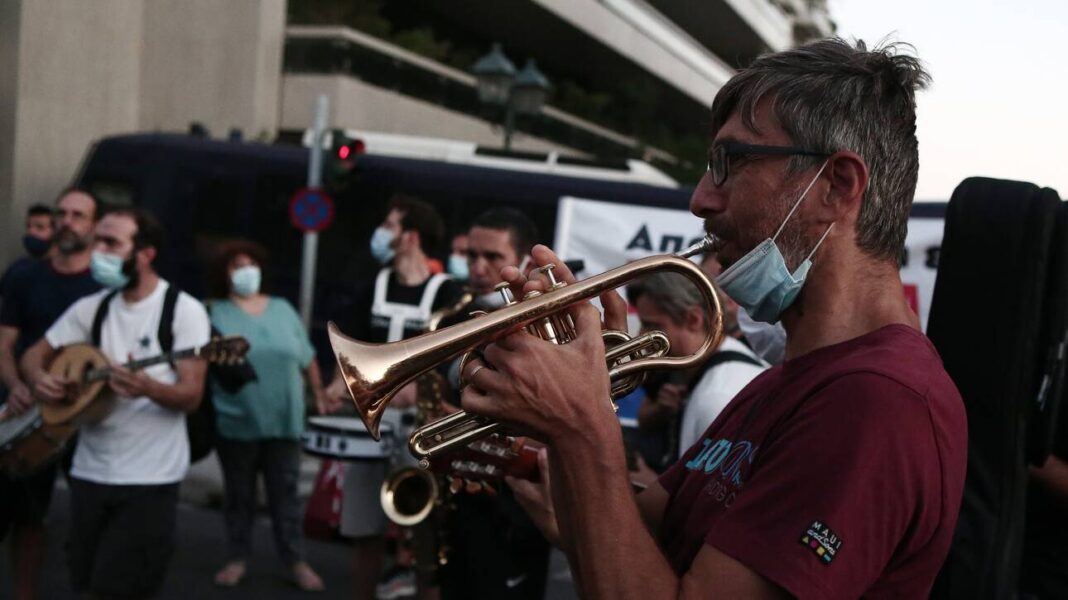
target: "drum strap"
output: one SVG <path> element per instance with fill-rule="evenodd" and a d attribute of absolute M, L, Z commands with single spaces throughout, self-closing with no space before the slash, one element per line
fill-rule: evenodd
<path fill-rule="evenodd" d="M 175 307 L 180 291 L 174 286 L 169 284 L 165 293 L 157 337 L 162 353 L 170 352 L 173 348 L 174 337 L 173 326 Z M 94 346 L 100 348 L 102 326 L 107 315 L 111 301 L 118 294 L 119 290 L 113 290 L 104 296 L 95 313 L 91 331 L 91 340 Z"/>

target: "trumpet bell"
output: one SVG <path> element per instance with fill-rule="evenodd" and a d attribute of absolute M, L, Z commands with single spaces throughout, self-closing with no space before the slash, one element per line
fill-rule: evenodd
<path fill-rule="evenodd" d="M 407 360 L 415 349 L 411 343 L 417 338 L 388 344 L 376 344 L 361 342 L 344 335 L 333 322 L 328 322 L 328 337 L 337 360 L 339 371 L 344 380 L 358 414 L 372 437 L 376 440 L 380 440 L 380 425 L 384 410 L 389 402 L 401 388 L 427 370 L 425 363 Z"/>

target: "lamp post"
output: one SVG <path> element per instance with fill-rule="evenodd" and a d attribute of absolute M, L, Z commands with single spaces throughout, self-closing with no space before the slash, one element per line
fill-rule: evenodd
<path fill-rule="evenodd" d="M 534 60 L 529 58 L 523 69 L 517 72 L 514 65 L 504 54 L 499 43 L 494 43 L 490 52 L 478 60 L 471 69 L 477 79 L 477 90 L 481 102 L 505 107 L 504 136 L 504 150 L 510 150 L 516 114 L 534 115 L 539 113 L 544 105 L 551 86 L 548 80 L 537 68 Z"/>

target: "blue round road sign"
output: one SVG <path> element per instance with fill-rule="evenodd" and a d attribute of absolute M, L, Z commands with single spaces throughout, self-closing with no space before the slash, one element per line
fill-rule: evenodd
<path fill-rule="evenodd" d="M 318 232 L 327 228 L 332 222 L 334 215 L 334 204 L 332 198 L 320 189 L 312 188 L 304 188 L 295 193 L 290 202 L 289 211 L 292 224 L 299 230 L 306 232 Z"/>

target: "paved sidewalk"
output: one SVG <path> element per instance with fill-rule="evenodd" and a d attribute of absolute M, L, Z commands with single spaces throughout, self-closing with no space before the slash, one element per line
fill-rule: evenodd
<path fill-rule="evenodd" d="M 276 558 L 268 519 L 261 514 L 254 525 L 254 544 L 249 573 L 240 586 L 234 589 L 222 589 L 213 585 L 212 577 L 226 557 L 222 517 L 218 509 L 203 505 L 203 501 L 219 497 L 212 474 L 212 458 L 198 464 L 183 487 L 178 517 L 177 547 L 160 600 L 212 599 L 295 599 L 300 598 L 349 599 L 349 550 L 346 544 L 307 540 L 307 557 L 326 582 L 327 590 L 324 594 L 306 594 L 290 584 Z M 57 485 L 49 518 L 48 554 L 42 584 L 41 600 L 64 600 L 78 598 L 71 594 L 62 545 L 67 532 L 70 497 L 65 484 L 61 480 Z M 562 555 L 555 554 L 550 569 L 550 580 L 545 600 L 571 600 L 575 597 Z M 11 598 L 7 543 L 0 546 L 0 599 Z"/>

